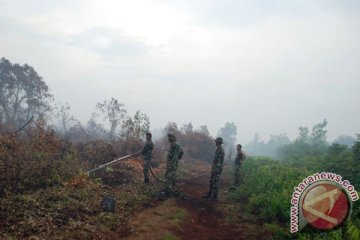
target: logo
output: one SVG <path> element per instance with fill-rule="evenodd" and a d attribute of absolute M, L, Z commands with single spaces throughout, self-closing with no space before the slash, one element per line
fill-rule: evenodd
<path fill-rule="evenodd" d="M 314 228 L 326 230 L 334 228 L 344 223 L 350 217 L 352 206 L 352 202 L 359 199 L 358 193 L 348 180 L 343 181 L 341 176 L 333 173 L 323 173 L 314 174 L 304 179 L 294 190 L 291 201 L 292 206 L 290 212 L 290 231 L 294 233 L 303 228 L 309 224 Z"/>
<path fill-rule="evenodd" d="M 302 202 L 302 209 L 303 215 L 307 222 L 316 228 L 321 229 L 331 229 L 341 225 L 349 214 L 350 210 L 350 203 L 346 194 L 339 188 L 335 186 L 328 183 L 321 183 L 315 186 L 310 187 L 309 191 L 304 195 Z"/>

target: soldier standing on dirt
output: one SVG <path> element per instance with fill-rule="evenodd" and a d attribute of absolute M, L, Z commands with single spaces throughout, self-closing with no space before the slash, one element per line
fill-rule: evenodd
<path fill-rule="evenodd" d="M 146 143 L 142 151 L 143 163 L 144 182 L 145 183 L 149 183 L 149 173 L 151 161 L 153 147 L 154 145 L 151 139 L 152 138 L 152 134 L 148 132 L 147 134 L 146 132 Z"/>
<path fill-rule="evenodd" d="M 235 167 L 234 174 L 234 185 L 238 185 L 240 181 L 240 167 L 243 161 L 245 160 L 246 156 L 242 150 L 242 146 L 243 145 L 239 144 L 237 146 L 237 155 L 235 159 L 235 164 L 234 169 Z"/>
<path fill-rule="evenodd" d="M 170 147 L 167 156 L 166 171 L 165 175 L 166 181 L 166 187 L 165 192 L 167 196 L 171 196 L 176 195 L 177 191 L 176 190 L 176 174 L 178 163 L 178 159 L 179 161 L 182 157 L 184 153 L 179 144 L 176 143 L 176 136 L 172 133 L 170 133 L 166 136 L 168 136 L 168 140 L 170 144 Z"/>
<path fill-rule="evenodd" d="M 215 152 L 215 156 L 212 164 L 211 175 L 209 182 L 209 190 L 208 194 L 203 198 L 206 198 L 217 199 L 218 191 L 218 185 L 221 173 L 222 173 L 223 167 L 224 156 L 225 154 L 223 149 L 221 145 L 223 143 L 223 139 L 219 137 L 215 139 L 215 143 L 217 148 Z"/>

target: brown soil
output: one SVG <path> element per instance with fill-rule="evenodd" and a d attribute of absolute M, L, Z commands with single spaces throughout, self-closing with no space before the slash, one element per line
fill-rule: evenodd
<path fill-rule="evenodd" d="M 224 190 L 228 185 L 228 179 L 221 178 L 220 194 L 219 199 L 215 201 L 201 198 L 207 193 L 209 175 L 204 175 L 199 177 L 184 181 L 180 184 L 179 189 L 184 195 L 181 197 L 168 199 L 164 201 L 157 201 L 154 206 L 150 206 L 146 209 L 134 215 L 128 223 L 128 230 L 124 239 L 157 239 L 161 240 L 182 239 L 194 239 L 198 240 L 207 239 L 211 240 L 220 239 L 270 239 L 271 237 L 257 221 L 255 217 L 250 217 L 244 218 L 240 209 L 237 203 L 228 201 Z"/>

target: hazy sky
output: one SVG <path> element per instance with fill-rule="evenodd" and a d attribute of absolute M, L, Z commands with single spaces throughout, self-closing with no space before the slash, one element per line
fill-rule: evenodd
<path fill-rule="evenodd" d="M 168 121 L 174 121 L 181 125 L 191 121 L 195 128 L 206 124 L 213 135 L 228 121 L 233 122 L 238 126 L 238 142 L 247 142 L 257 133 L 266 140 L 270 134 L 287 133 L 290 138 L 295 138 L 299 126 L 312 126 L 326 118 L 328 122 L 328 137 L 330 141 L 341 134 L 353 135 L 360 132 L 360 111 L 358 105 L 360 101 L 360 0 L 272 0 L 199 0 L 195 1 L 143 0 L 122 1 L 118 0 L 0 0 L 0 57 L 5 57 L 14 63 L 28 63 L 43 77 L 57 101 L 70 103 L 73 115 L 84 123 L 89 119 L 97 102 L 115 97 L 125 104 L 130 115 L 139 109 L 150 117 L 152 128 L 164 127 Z"/>

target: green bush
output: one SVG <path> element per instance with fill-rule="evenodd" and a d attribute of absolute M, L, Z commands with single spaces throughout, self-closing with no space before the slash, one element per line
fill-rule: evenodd
<path fill-rule="evenodd" d="M 289 221 L 289 216 L 290 202 L 294 189 L 303 179 L 309 175 L 308 171 L 304 169 L 290 167 L 266 157 L 259 157 L 255 158 L 249 157 L 244 163 L 241 168 L 242 182 L 239 188 L 229 196 L 235 200 L 243 201 L 247 198 L 246 210 L 252 213 L 258 214 L 259 216 L 267 221 L 275 222 L 288 223 Z"/>

